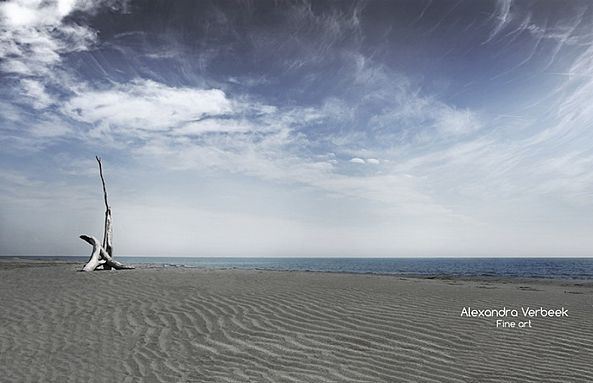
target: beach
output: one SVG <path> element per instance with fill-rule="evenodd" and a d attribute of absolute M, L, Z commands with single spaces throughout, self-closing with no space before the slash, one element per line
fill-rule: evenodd
<path fill-rule="evenodd" d="M 426 278 L 363 274 L 245 270 L 220 270 L 174 267 L 148 267 L 124 271 L 78 272 L 82 265 L 62 262 L 0 261 L 0 381 L 5 382 L 588 382 L 593 381 L 593 288 L 592 282 L 545 280 Z M 518 317 L 497 318 L 492 311 L 503 309 L 518 311 Z M 550 316 L 546 310 L 561 311 L 568 315 Z M 524 316 L 524 309 L 538 311 L 536 316 Z M 499 319 L 515 326 L 496 327 Z"/>

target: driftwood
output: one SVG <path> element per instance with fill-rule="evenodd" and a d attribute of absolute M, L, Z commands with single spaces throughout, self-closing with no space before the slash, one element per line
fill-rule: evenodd
<path fill-rule="evenodd" d="M 102 185 L 106 212 L 105 210 L 104 233 L 102 244 L 102 246 L 95 237 L 86 235 L 81 235 L 80 238 L 93 246 L 92 252 L 88 262 L 87 262 L 81 271 L 86 271 L 118 269 L 133 269 L 134 267 L 125 265 L 117 261 L 113 260 L 113 243 L 112 239 L 113 235 L 111 207 L 108 205 L 107 192 L 103 172 L 102 163 L 100 158 L 96 157 L 98 164 Z"/>
<path fill-rule="evenodd" d="M 85 266 L 83 267 L 82 271 L 92 271 L 96 270 L 99 266 L 103 265 L 105 270 L 105 266 L 115 269 L 134 269 L 134 267 L 125 265 L 117 261 L 113 260 L 110 254 L 109 255 L 102 245 L 101 246 L 96 238 L 91 236 L 81 235 L 80 238 L 93 246 L 92 253 L 89 260 Z"/>
<path fill-rule="evenodd" d="M 103 190 L 105 207 L 106 209 L 105 213 L 104 230 L 103 242 L 102 246 L 111 257 L 113 255 L 112 240 L 112 234 L 113 236 L 112 228 L 112 224 L 111 209 L 108 203 L 106 187 L 102 169 L 102 163 L 100 158 L 96 157 L 99 167 L 100 176 Z"/>

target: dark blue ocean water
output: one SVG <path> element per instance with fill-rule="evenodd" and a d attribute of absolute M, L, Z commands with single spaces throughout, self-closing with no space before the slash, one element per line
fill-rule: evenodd
<path fill-rule="evenodd" d="M 494 277 L 542 278 L 563 279 L 593 279 L 593 258 L 252 258 L 166 257 L 132 257 L 118 256 L 117 259 L 125 263 L 136 264 L 149 264 L 165 267 L 235 268 L 241 269 L 288 270 L 391 274 L 437 276 Z M 20 257 L 25 258 L 67 260 L 85 263 L 88 257 Z"/>

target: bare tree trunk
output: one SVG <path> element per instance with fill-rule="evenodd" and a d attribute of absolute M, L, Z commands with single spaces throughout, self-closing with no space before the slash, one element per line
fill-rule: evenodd
<path fill-rule="evenodd" d="M 93 271 L 99 269 L 109 270 L 112 269 L 133 269 L 134 267 L 124 265 L 117 261 L 113 260 L 113 251 L 112 240 L 113 234 L 111 209 L 108 203 L 106 187 L 103 172 L 101 159 L 97 155 L 96 160 L 98 162 L 104 197 L 104 201 L 106 209 L 105 213 L 104 230 L 103 242 L 102 246 L 94 236 L 81 235 L 80 238 L 92 245 L 93 249 L 91 255 L 87 264 L 83 267 L 82 271 Z"/>
<path fill-rule="evenodd" d="M 103 174 L 102 167 L 102 163 L 100 157 L 96 156 L 97 163 L 98 162 L 104 197 L 105 209 L 106 207 L 105 216 L 104 230 L 103 243 L 103 247 L 109 254 L 109 255 L 113 256 L 112 249 L 112 234 L 111 213 L 111 209 L 108 203 L 107 193 L 106 186 Z"/>
<path fill-rule="evenodd" d="M 96 159 L 98 163 L 103 192 L 104 195 L 105 211 L 104 232 L 102 246 L 107 252 L 111 256 L 113 256 L 112 239 L 112 222 L 111 209 L 108 203 L 107 193 L 106 186 L 103 174 L 103 171 L 101 159 L 96 155 Z M 103 265 L 103 269 L 108 270 L 112 268 L 107 264 Z"/>

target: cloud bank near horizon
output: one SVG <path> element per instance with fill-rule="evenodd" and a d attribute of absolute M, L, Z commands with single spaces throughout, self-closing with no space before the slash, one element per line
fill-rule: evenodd
<path fill-rule="evenodd" d="M 0 4 L 0 124 L 2 147 L 0 171 L 0 254 L 84 254 L 87 249 L 75 239 L 79 232 L 100 233 L 102 212 L 93 154 L 104 157 L 115 217 L 116 244 L 119 254 L 188 255 L 368 256 L 591 255 L 593 172 L 593 10 L 588 2 L 555 3 L 502 1 L 482 2 L 285 2 L 229 3 L 11 0 Z"/>

